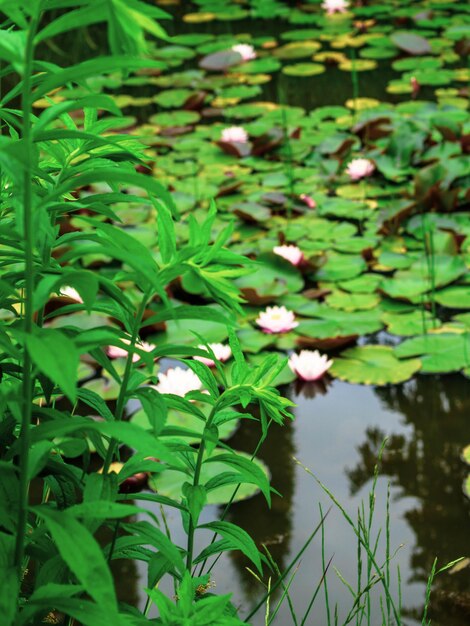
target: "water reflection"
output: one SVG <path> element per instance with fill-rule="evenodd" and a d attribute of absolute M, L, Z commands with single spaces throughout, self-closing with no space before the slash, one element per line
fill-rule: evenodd
<path fill-rule="evenodd" d="M 390 434 L 379 472 L 388 477 L 396 488 L 395 497 L 400 499 L 413 497 L 416 504 L 405 511 L 404 516 L 414 533 L 415 542 L 410 559 L 408 582 L 425 582 L 436 556 L 440 565 L 470 553 L 470 502 L 462 493 L 462 483 L 468 471 L 459 458 L 462 447 L 470 438 L 468 425 L 470 402 L 467 386 L 462 376 L 421 376 L 403 385 L 375 389 L 374 392 L 386 408 L 400 413 L 411 429 L 407 434 L 397 433 Z M 436 579 L 433 601 L 433 617 L 438 623 L 450 624 L 450 614 L 454 613 L 464 619 L 470 618 L 470 571 L 468 568 L 452 575 L 445 573 Z M 358 492 L 368 481 L 385 434 L 383 428 L 376 426 L 366 428 L 364 440 L 358 447 L 360 458 L 357 464 L 347 472 L 352 495 Z"/>
<path fill-rule="evenodd" d="M 294 453 L 293 433 L 294 427 L 293 423 L 286 422 L 284 426 L 273 423 L 269 430 L 268 438 L 257 455 L 269 468 L 272 486 L 282 495 L 273 494 L 271 509 L 267 507 L 264 497 L 260 495 L 232 506 L 228 514 L 227 519 L 245 529 L 252 537 L 259 547 L 264 544 L 282 572 L 287 566 L 287 560 L 290 550 L 292 526 L 292 508 L 295 483 L 295 470 L 291 460 Z M 246 599 L 253 600 L 260 592 L 260 587 L 246 568 L 252 566 L 243 555 L 231 552 L 230 556 L 236 568 Z M 259 428 L 253 428 L 253 422 L 244 422 L 229 443 L 234 449 L 252 452 L 257 446 L 259 435 Z"/>

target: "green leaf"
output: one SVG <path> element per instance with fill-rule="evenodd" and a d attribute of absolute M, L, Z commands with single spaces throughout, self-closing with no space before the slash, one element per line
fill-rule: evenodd
<path fill-rule="evenodd" d="M 29 335 L 25 337 L 26 346 L 33 362 L 40 372 L 53 381 L 67 396 L 74 403 L 78 394 L 76 389 L 79 360 L 78 351 L 73 341 L 64 333 L 58 330 L 46 329 L 35 329 L 35 334 Z"/>
<path fill-rule="evenodd" d="M 248 557 L 257 568 L 260 573 L 262 572 L 262 567 L 260 555 L 255 543 L 248 533 L 241 528 L 229 522 L 223 521 L 215 521 L 200 526 L 197 528 L 206 528 L 211 530 L 222 536 L 225 541 L 224 550 L 239 550 Z M 198 563 L 206 558 L 203 551 L 195 560 L 194 563 Z"/>
<path fill-rule="evenodd" d="M 34 512 L 45 521 L 60 554 L 64 561 L 83 586 L 85 591 L 95 600 L 100 607 L 109 612 L 108 619 L 119 621 L 117 603 L 112 576 L 98 543 L 87 529 L 66 511 L 58 512 L 47 506 L 33 507 Z"/>
<path fill-rule="evenodd" d="M 186 482 L 183 486 L 182 492 L 186 499 L 187 503 L 187 507 L 193 520 L 194 525 L 197 525 L 200 514 L 207 501 L 207 492 L 204 486 L 200 485 L 192 485 Z"/>

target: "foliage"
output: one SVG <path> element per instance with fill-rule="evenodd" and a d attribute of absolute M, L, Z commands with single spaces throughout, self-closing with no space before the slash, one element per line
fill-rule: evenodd
<path fill-rule="evenodd" d="M 13 85 L 1 98 L 2 135 L 0 139 L 2 276 L 1 283 L 1 461 L 0 546 L 2 578 L 0 601 L 4 624 L 31 624 L 60 612 L 85 625 L 144 623 L 152 601 L 159 607 L 159 624 L 189 623 L 230 625 L 241 623 L 227 596 L 199 596 L 195 589 L 209 584 L 208 574 L 193 578 L 193 566 L 227 550 L 242 550 L 260 573 L 264 563 L 252 539 L 241 529 L 225 520 L 199 525 L 199 516 L 212 493 L 223 487 L 235 491 L 246 483 L 262 491 L 269 504 L 271 488 L 265 472 L 257 463 L 224 445 L 223 451 L 216 448 L 230 421 L 251 417 L 249 405 L 259 404 L 263 438 L 271 420 L 281 423 L 289 414 L 289 403 L 270 384 L 285 362 L 272 355 L 248 369 L 232 327 L 241 297 L 232 280 L 246 272 L 246 259 L 224 247 L 233 230 L 231 224 L 214 233 L 216 210 L 213 203 L 202 220 L 190 219 L 188 243 L 179 249 L 174 231 L 179 212 L 167 189 L 148 173 L 148 160 L 139 141 L 121 131 L 123 118 L 113 99 L 90 89 L 95 76 L 159 68 L 159 63 L 146 58 L 149 48 L 145 35 L 167 38 L 157 20 L 168 17 L 160 10 L 138 0 L 106 2 L 39 0 L 2 3 L 3 19 L 0 48 L 3 78 Z M 167 469 L 182 476 L 180 487 L 170 498 L 158 493 L 132 496 L 179 511 L 188 544 L 177 546 L 159 527 L 155 515 L 127 502 L 126 485 L 135 478 Z M 81 27 L 106 21 L 110 53 L 66 67 L 42 59 L 38 51 L 42 43 Z M 219 369 L 218 379 L 207 365 L 184 357 L 207 354 L 196 345 L 207 340 L 193 333 L 193 347 L 178 343 L 178 324 L 205 320 L 229 333 L 234 362 L 229 372 Z M 118 605 L 109 563 L 123 555 L 144 561 L 148 567 L 148 606 L 145 613 Z M 179 358 L 195 373 L 206 391 L 183 396 L 158 392 L 155 358 Z M 171 298 L 171 285 L 189 275 L 218 306 L 178 304 Z M 152 220 L 157 252 L 151 251 L 134 230 L 125 227 L 119 217 L 137 206 Z M 112 410 L 95 387 L 80 384 L 83 360 L 92 365 L 92 373 L 112 382 L 118 392 Z M 166 342 L 146 349 L 142 341 L 146 327 L 167 324 L 177 332 Z M 144 427 L 124 419 L 128 402 L 139 402 L 148 419 Z M 194 537 L 199 528 L 209 528 L 219 539 L 195 554 Z M 203 426 L 197 429 L 166 420 L 172 410 L 192 414 Z M 173 577 L 179 600 L 174 604 L 156 589 L 163 576 Z M 51 96 L 65 86 L 77 88 L 77 95 L 56 103 Z M 95 535 L 100 528 L 112 529 L 112 542 L 100 546 Z M 34 505 L 29 495 L 31 482 L 43 489 L 42 501 Z M 90 449 L 101 458 L 102 472 L 90 471 Z M 120 348 L 125 358 L 113 362 L 108 355 L 109 346 Z M 203 470 L 216 460 L 219 472 L 214 477 Z M 38 112 L 34 105 L 47 100 L 47 106 Z M 124 462 L 115 473 L 113 462 L 119 458 Z M 241 404 L 246 413 L 230 409 Z"/>

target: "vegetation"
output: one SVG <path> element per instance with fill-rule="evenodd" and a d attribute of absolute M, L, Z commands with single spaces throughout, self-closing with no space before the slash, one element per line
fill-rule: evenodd
<path fill-rule="evenodd" d="M 417 373 L 470 373 L 469 290 L 468 117 L 462 84 L 467 78 L 468 29 L 457 6 L 435 2 L 424 16 L 407 6 L 394 16 L 407 27 L 397 28 L 387 23 L 389 6 L 347 7 L 347 3 L 308 3 L 297 9 L 279 1 L 203 2 L 182 17 L 185 24 L 279 17 L 291 24 L 279 37 L 189 32 L 170 37 L 161 25 L 172 27 L 167 12 L 141 0 L 2 0 L 0 40 L 0 243 L 2 274 L 0 281 L 0 551 L 1 565 L 0 606 L 6 626 L 45 623 L 136 625 L 146 623 L 227 626 L 248 623 L 263 609 L 266 624 L 273 623 L 282 604 L 287 602 L 293 624 L 306 624 L 319 593 L 328 607 L 328 626 L 341 621 L 329 603 L 326 554 L 322 552 L 323 574 L 302 617 L 288 595 L 299 559 L 315 537 L 324 543 L 324 511 L 301 551 L 282 573 L 266 546 L 262 550 L 244 529 L 226 518 L 231 504 L 261 491 L 268 505 L 275 490 L 257 454 L 272 426 L 291 420 L 293 404 L 277 388 L 298 379 L 313 382 L 326 374 L 348 382 L 381 386 L 404 382 Z M 354 587 L 343 579 L 352 597 L 351 609 L 340 623 L 371 624 L 377 586 L 382 625 L 403 624 L 400 598 L 393 597 L 388 517 L 378 536 L 372 534 L 377 470 L 368 502 L 355 521 L 329 490 L 322 486 L 351 528 L 358 544 L 358 581 Z M 267 594 L 243 616 L 227 596 L 211 593 L 211 573 L 223 552 L 240 551 Z M 309 112 L 291 103 L 290 92 L 302 81 L 321 80 L 331 63 L 352 82 L 348 102 L 316 106 Z M 118 602 L 110 562 L 122 558 L 142 561 L 148 570 L 144 610 Z M 388 93 L 413 97 L 393 104 L 361 96 L 362 72 L 374 72 L 384 58 L 402 75 L 388 83 Z M 241 421 L 254 422 L 258 440 L 249 454 L 235 450 L 228 439 Z M 65 62 L 61 49 L 83 33 L 90 44 L 83 61 Z M 203 511 L 207 504 L 226 504 L 218 520 L 204 522 Z M 167 512 L 178 514 L 184 543 L 175 543 Z M 423 625 L 427 623 L 432 578 L 453 564 L 430 572 Z M 416 99 L 419 91 L 438 86 L 434 101 Z M 276 102 L 266 101 L 270 83 L 276 84 Z M 380 534 L 386 537 L 385 553 L 380 557 Z M 385 329 L 393 341 L 382 342 L 379 333 Z M 38 502 L 33 499 L 31 485 L 42 492 Z M 203 549 L 196 540 L 209 534 Z"/>

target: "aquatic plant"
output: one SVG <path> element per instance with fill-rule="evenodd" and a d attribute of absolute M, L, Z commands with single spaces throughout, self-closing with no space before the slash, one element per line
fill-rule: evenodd
<path fill-rule="evenodd" d="M 260 312 L 256 322 L 264 332 L 269 334 L 284 333 L 296 328 L 299 324 L 295 319 L 295 314 L 284 306 L 273 306 L 271 307 L 267 307 L 265 311 Z"/>
<path fill-rule="evenodd" d="M 319 351 L 301 350 L 299 354 L 294 353 L 289 357 L 288 364 L 290 368 L 301 380 L 308 381 L 314 381 L 319 379 L 326 373 L 333 363 L 333 360 L 329 360 L 326 354 L 321 355 Z"/>
<path fill-rule="evenodd" d="M 194 359 L 199 361 L 203 363 L 209 367 L 215 367 L 215 362 L 219 361 L 223 363 L 229 360 L 232 356 L 232 352 L 230 346 L 225 344 L 219 343 L 209 343 L 207 346 L 212 352 L 214 359 L 197 355 L 194 356 Z M 208 352 L 206 347 L 203 345 L 198 345 L 198 349 Z"/>
<path fill-rule="evenodd" d="M 357 158 L 350 161 L 346 169 L 346 172 L 353 181 L 356 181 L 369 176 L 374 172 L 375 168 L 374 164 L 368 159 L 362 158 Z"/>
<path fill-rule="evenodd" d="M 292 265 L 296 266 L 300 265 L 304 261 L 304 257 L 303 253 L 298 246 L 292 245 L 282 245 L 280 246 L 276 246 L 273 248 L 273 252 L 289 261 Z"/>

